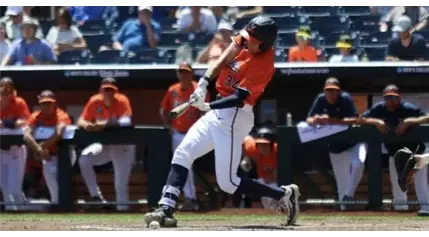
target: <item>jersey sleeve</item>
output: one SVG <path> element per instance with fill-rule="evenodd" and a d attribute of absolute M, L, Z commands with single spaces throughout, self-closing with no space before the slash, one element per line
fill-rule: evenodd
<path fill-rule="evenodd" d="M 169 89 L 166 94 L 164 96 L 161 102 L 161 107 L 164 111 L 168 112 L 172 110 L 171 95 L 171 93 Z"/>
<path fill-rule="evenodd" d="M 125 96 L 123 96 L 120 101 L 120 110 L 119 112 L 120 116 L 126 116 L 130 117 L 132 116 L 132 112 L 131 105 L 129 99 Z"/>
<path fill-rule="evenodd" d="M 377 105 L 373 107 L 362 114 L 362 117 L 371 118 L 380 118 L 380 112 L 381 108 L 380 105 Z"/>
<path fill-rule="evenodd" d="M 81 115 L 81 118 L 87 121 L 94 121 L 95 119 L 95 104 L 93 100 L 91 99 L 90 99 L 85 106 Z"/>
<path fill-rule="evenodd" d="M 23 100 L 19 100 L 19 102 L 17 108 L 17 118 L 19 119 L 23 119 L 27 120 L 30 116 L 30 112 L 27 103 Z"/>
<path fill-rule="evenodd" d="M 70 117 L 66 112 L 62 112 L 59 116 L 58 118 L 58 122 L 66 125 L 71 125 L 71 121 Z"/>

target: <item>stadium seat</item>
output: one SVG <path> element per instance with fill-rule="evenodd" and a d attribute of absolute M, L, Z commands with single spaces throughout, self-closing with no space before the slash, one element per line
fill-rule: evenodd
<path fill-rule="evenodd" d="M 350 31 L 350 25 L 346 24 L 342 25 L 330 25 L 322 26 L 324 25 L 315 26 L 311 25 L 311 28 L 316 30 L 318 31 L 321 38 L 323 39 L 327 37 L 329 35 L 333 33 L 337 33 L 348 32 Z"/>
<path fill-rule="evenodd" d="M 79 26 L 79 30 L 85 35 L 87 34 L 90 35 L 98 34 L 111 33 L 108 31 L 110 31 L 106 24 L 104 20 L 87 20 L 89 21 L 85 21 L 85 22 L 83 25 Z"/>
<path fill-rule="evenodd" d="M 92 61 L 93 63 L 98 64 L 124 64 L 128 63 L 128 55 L 126 52 L 118 50 L 106 50 L 108 51 L 104 51 L 97 53 Z"/>
<path fill-rule="evenodd" d="M 291 33 L 293 32 L 289 33 L 279 33 L 278 36 L 278 44 L 279 46 L 289 48 L 297 44 L 296 41 L 295 37 L 295 33 Z"/>
<path fill-rule="evenodd" d="M 361 35 L 366 35 L 379 31 L 379 24 L 380 16 L 367 15 L 365 16 L 350 16 L 350 18 L 352 22 L 352 28 L 353 30 L 357 30 L 361 32 Z"/>
<path fill-rule="evenodd" d="M 138 14 L 138 7 L 134 6 L 117 6 L 117 8 L 119 15 L 117 19 L 116 18 L 116 23 L 120 26 L 126 21 L 133 18 L 137 18 Z"/>
<path fill-rule="evenodd" d="M 300 9 L 300 15 L 313 16 L 323 16 L 336 15 L 338 11 L 338 7 L 324 6 L 302 6 Z"/>
<path fill-rule="evenodd" d="M 392 33 L 388 32 L 374 32 L 376 33 L 372 33 L 364 37 L 363 38 L 362 43 L 367 46 L 384 46 L 388 44 L 388 42 L 392 37 Z"/>
<path fill-rule="evenodd" d="M 248 17 L 244 18 L 237 19 L 233 26 L 234 29 L 239 30 L 244 28 L 245 26 L 252 18 L 246 18 Z M 278 23 L 277 25 L 280 27 L 280 26 Z"/>
<path fill-rule="evenodd" d="M 287 62 L 288 60 L 288 56 L 287 52 L 285 48 L 276 48 L 274 52 L 275 52 L 275 61 L 278 62 Z"/>
<path fill-rule="evenodd" d="M 384 47 L 368 47 L 364 48 L 366 55 L 369 61 L 385 61 L 386 52 L 386 48 Z"/>
<path fill-rule="evenodd" d="M 287 32 L 291 31 L 295 32 L 295 30 L 299 28 L 299 26 L 307 24 L 308 22 L 307 18 L 303 16 L 296 16 L 294 17 L 273 17 L 273 20 L 275 20 L 280 32 Z M 235 28 L 238 29 L 240 28 Z"/>
<path fill-rule="evenodd" d="M 357 32 L 350 32 L 344 31 L 346 32 L 335 32 L 328 35 L 322 39 L 322 45 L 326 47 L 334 47 L 341 35 L 346 34 L 350 35 L 353 40 L 353 42 L 355 46 L 359 44 L 359 33 Z"/>
<path fill-rule="evenodd" d="M 173 63 L 174 57 L 174 51 L 170 50 L 160 49 L 142 49 L 142 50 L 136 53 L 136 55 L 130 58 L 130 63 L 133 64 L 164 64 Z"/>
<path fill-rule="evenodd" d="M 84 36 L 85 39 L 88 47 L 90 51 L 94 54 L 99 51 L 100 46 L 106 45 L 110 46 L 113 42 L 113 36 L 109 34 L 106 34 L 102 35 L 88 35 Z"/>
<path fill-rule="evenodd" d="M 177 30 L 176 22 L 178 21 L 174 18 L 164 18 L 161 24 L 161 31 L 166 33 L 170 33 L 178 31 Z"/>
<path fill-rule="evenodd" d="M 51 27 L 54 26 L 55 22 L 53 21 L 41 21 L 39 22 L 41 30 L 45 38 L 46 38 L 47 35 Z"/>
<path fill-rule="evenodd" d="M 340 25 L 351 24 L 351 22 L 348 16 L 326 16 L 322 17 L 314 16 L 310 16 L 309 19 L 310 24 L 317 27 L 318 26 L 335 26 Z"/>
<path fill-rule="evenodd" d="M 58 64 L 89 64 L 90 62 L 91 53 L 87 50 L 69 50 L 71 51 L 66 51 L 61 53 L 58 57 Z"/>
<path fill-rule="evenodd" d="M 425 42 L 429 42 L 429 30 L 424 30 L 426 31 L 419 31 L 414 33 L 416 33 L 422 36 L 423 36 L 423 38 L 427 41 Z"/>
<path fill-rule="evenodd" d="M 356 16 L 360 16 L 369 15 L 370 13 L 370 8 L 367 6 L 342 6 L 344 7 L 340 7 L 339 12 L 340 15 Z"/>
<path fill-rule="evenodd" d="M 159 44 L 160 47 L 178 47 L 184 43 L 192 44 L 194 42 L 196 35 L 197 34 L 189 33 L 182 33 L 176 32 L 178 33 L 163 33 L 161 36 L 161 38 Z"/>
<path fill-rule="evenodd" d="M 298 7 L 290 6 L 264 6 L 264 14 L 272 17 L 287 16 L 291 16 L 296 14 L 299 10 L 299 8 Z"/>
<path fill-rule="evenodd" d="M 213 38 L 214 35 L 212 34 L 201 33 L 199 34 L 195 34 L 195 36 L 193 40 L 192 39 L 192 44 L 196 46 L 204 47 L 208 45 Z"/>

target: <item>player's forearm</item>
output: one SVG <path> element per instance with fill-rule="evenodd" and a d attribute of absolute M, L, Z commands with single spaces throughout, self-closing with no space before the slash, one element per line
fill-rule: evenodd
<path fill-rule="evenodd" d="M 84 128 L 87 127 L 87 126 L 92 124 L 91 122 L 84 120 L 86 119 L 80 118 L 79 119 L 77 122 L 78 127 Z"/>
<path fill-rule="evenodd" d="M 429 123 L 429 115 L 426 115 L 421 117 L 415 118 L 409 118 L 405 119 L 405 123 L 406 122 L 411 125 L 418 125 L 422 124 Z"/>
<path fill-rule="evenodd" d="M 423 30 L 427 25 L 427 21 L 426 19 L 419 22 L 419 23 L 412 28 L 413 29 L 412 32 L 417 31 Z"/>
<path fill-rule="evenodd" d="M 375 118 L 359 117 L 358 119 L 357 117 L 355 124 L 362 125 L 374 125 L 378 123 L 379 123 L 380 119 Z"/>
<path fill-rule="evenodd" d="M 32 128 L 28 127 L 26 127 L 24 131 L 24 135 L 23 138 L 24 142 L 27 146 L 28 147 L 32 150 L 36 152 L 38 152 L 38 151 L 40 147 L 39 145 L 34 138 L 32 134 Z"/>
<path fill-rule="evenodd" d="M 352 125 L 357 123 L 355 122 L 359 119 L 357 117 L 353 118 L 345 118 L 341 119 L 335 118 L 330 117 L 329 119 L 329 123 L 331 124 L 344 125 Z"/>
<path fill-rule="evenodd" d="M 48 139 L 44 141 L 42 146 L 47 149 L 48 148 L 56 145 L 62 139 L 65 129 L 66 126 L 63 124 L 61 124 L 56 127 L 55 134 L 53 135 Z"/>

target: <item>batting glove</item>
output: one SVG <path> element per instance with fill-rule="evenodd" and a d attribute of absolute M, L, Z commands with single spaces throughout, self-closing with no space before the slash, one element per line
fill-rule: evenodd
<path fill-rule="evenodd" d="M 207 87 L 209 83 L 205 78 L 200 78 L 200 79 L 198 83 L 198 87 L 195 89 L 194 94 L 198 94 L 200 98 L 205 98 L 207 91 Z"/>
<path fill-rule="evenodd" d="M 210 108 L 209 103 L 206 103 L 203 98 L 199 94 L 194 92 L 189 99 L 194 102 L 191 105 L 196 108 L 200 110 L 201 111 L 206 112 L 210 110 Z"/>

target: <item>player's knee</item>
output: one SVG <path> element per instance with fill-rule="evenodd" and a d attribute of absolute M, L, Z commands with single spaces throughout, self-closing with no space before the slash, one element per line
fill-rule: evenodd
<path fill-rule="evenodd" d="M 90 158 L 86 155 L 81 155 L 78 161 L 80 167 L 85 167 L 89 165 L 90 164 L 89 159 Z"/>
<path fill-rule="evenodd" d="M 364 167 L 364 163 L 359 160 L 353 160 L 351 163 L 352 169 L 360 169 Z"/>
<path fill-rule="evenodd" d="M 173 156 L 172 163 L 172 164 L 176 164 L 184 167 L 188 169 L 190 169 L 192 166 L 193 161 L 192 160 L 189 155 L 189 152 L 179 146 L 175 151 Z"/>
<path fill-rule="evenodd" d="M 225 192 L 230 194 L 234 194 L 238 187 L 239 182 L 235 184 L 236 183 L 233 183 L 231 179 L 228 176 L 224 177 L 226 176 L 219 177 L 218 175 L 217 180 L 217 182 L 219 186 L 220 189 Z"/>

